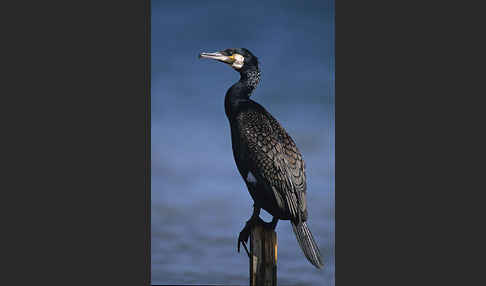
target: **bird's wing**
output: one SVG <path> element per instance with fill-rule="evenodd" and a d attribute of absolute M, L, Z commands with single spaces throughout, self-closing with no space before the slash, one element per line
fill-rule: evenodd
<path fill-rule="evenodd" d="M 251 171 L 257 178 L 261 178 L 268 189 L 272 191 L 280 208 L 290 213 L 291 218 L 307 220 L 306 200 L 305 196 L 306 190 L 305 165 L 300 153 L 292 139 L 283 128 L 268 112 L 254 111 L 241 112 L 237 117 L 238 129 L 242 146 L 247 146 L 248 159 Z"/>

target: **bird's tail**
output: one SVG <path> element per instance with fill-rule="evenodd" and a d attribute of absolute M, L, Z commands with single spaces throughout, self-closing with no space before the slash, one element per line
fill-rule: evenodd
<path fill-rule="evenodd" d="M 322 268 L 323 264 L 320 253 L 319 249 L 314 239 L 312 234 L 309 229 L 306 222 L 301 222 L 296 226 L 292 221 L 292 227 L 297 239 L 300 246 L 303 252 L 306 257 L 314 266 L 318 268 Z"/>

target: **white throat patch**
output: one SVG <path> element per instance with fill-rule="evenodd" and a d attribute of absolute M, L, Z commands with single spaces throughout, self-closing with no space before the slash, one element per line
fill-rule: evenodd
<path fill-rule="evenodd" d="M 238 54 L 233 54 L 232 56 L 234 59 L 235 60 L 232 65 L 233 68 L 238 69 L 242 68 L 244 64 L 244 57 L 242 55 Z"/>

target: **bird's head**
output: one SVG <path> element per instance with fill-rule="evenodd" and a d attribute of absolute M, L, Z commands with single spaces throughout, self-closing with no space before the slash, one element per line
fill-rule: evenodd
<path fill-rule="evenodd" d="M 205 53 L 207 52 L 200 53 L 199 58 L 205 58 L 217 60 L 224 63 L 231 65 L 235 70 L 241 72 L 250 69 L 254 69 L 258 70 L 258 61 L 257 57 L 252 54 L 248 49 L 242 48 L 230 48 L 218 52 L 210 53 Z"/>

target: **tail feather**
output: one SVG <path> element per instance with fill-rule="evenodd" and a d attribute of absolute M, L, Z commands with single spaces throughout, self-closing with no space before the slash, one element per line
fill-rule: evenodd
<path fill-rule="evenodd" d="M 303 252 L 306 257 L 314 266 L 318 268 L 322 268 L 323 264 L 320 253 L 319 249 L 314 239 L 312 234 L 309 229 L 306 222 L 301 222 L 296 226 L 292 221 L 292 227 L 295 234 L 298 242 Z"/>

